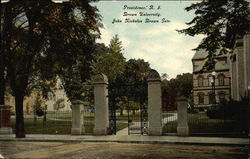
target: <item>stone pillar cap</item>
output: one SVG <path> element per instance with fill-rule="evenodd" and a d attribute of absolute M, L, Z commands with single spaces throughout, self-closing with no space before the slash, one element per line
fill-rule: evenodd
<path fill-rule="evenodd" d="M 156 70 L 152 69 L 149 71 L 149 73 L 147 79 L 147 81 L 161 81 L 160 75 L 159 74 Z"/>
<path fill-rule="evenodd" d="M 93 84 L 108 84 L 108 79 L 106 75 L 101 73 L 100 73 L 96 75 L 95 75 L 93 79 Z"/>
<path fill-rule="evenodd" d="M 80 100 L 74 100 L 71 102 L 74 106 L 74 104 L 84 104 L 86 103 Z"/>
<path fill-rule="evenodd" d="M 178 98 L 177 96 L 176 101 L 188 101 L 188 98 L 187 98 L 183 96 L 179 97 Z"/>

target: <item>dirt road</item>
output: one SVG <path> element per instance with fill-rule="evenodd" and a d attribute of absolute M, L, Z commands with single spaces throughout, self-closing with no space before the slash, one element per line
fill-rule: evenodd
<path fill-rule="evenodd" d="M 89 142 L 75 143 L 51 142 L 15 142 L 0 142 L 0 153 L 4 158 L 29 159 L 27 158 L 36 159 L 34 158 L 41 159 L 248 159 L 248 147 L 212 146 L 190 145 L 161 144 L 142 144 L 120 143 L 93 143 Z"/>

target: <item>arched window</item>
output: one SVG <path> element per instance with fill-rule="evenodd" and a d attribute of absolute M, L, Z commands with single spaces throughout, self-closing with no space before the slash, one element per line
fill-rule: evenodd
<path fill-rule="evenodd" d="M 219 92 L 219 101 L 221 102 L 225 101 L 226 97 L 225 99 L 225 94 L 227 93 L 224 92 Z"/>
<path fill-rule="evenodd" d="M 225 76 L 222 74 L 221 73 L 218 77 L 219 82 L 219 86 L 224 86 L 224 82 Z"/>
<path fill-rule="evenodd" d="M 204 77 L 200 76 L 198 78 L 198 87 L 203 87 L 203 78 Z"/>
<path fill-rule="evenodd" d="M 204 104 L 204 93 L 199 93 L 198 96 L 198 104 Z"/>

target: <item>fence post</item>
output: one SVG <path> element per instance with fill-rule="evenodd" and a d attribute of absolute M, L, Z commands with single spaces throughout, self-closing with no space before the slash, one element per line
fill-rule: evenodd
<path fill-rule="evenodd" d="M 177 108 L 178 115 L 177 126 L 177 135 L 180 136 L 189 136 L 188 118 L 188 114 L 187 110 L 188 104 L 188 99 L 184 97 L 180 97 L 176 99 L 178 107 Z"/>
<path fill-rule="evenodd" d="M 84 118 L 82 112 L 84 108 L 84 102 L 79 100 L 75 100 L 73 101 L 72 102 L 72 123 L 71 134 L 74 135 L 80 135 L 85 133 L 84 122 Z"/>
<path fill-rule="evenodd" d="M 107 90 L 108 82 L 108 78 L 103 74 L 99 74 L 94 77 L 93 85 L 94 83 L 94 96 L 95 114 L 95 122 L 94 131 L 94 135 L 107 135 L 108 133 L 109 121 L 108 116 L 109 118 L 108 100 L 108 88 Z"/>
<path fill-rule="evenodd" d="M 12 132 L 11 121 L 11 106 L 1 105 L 0 106 L 0 134 L 10 134 L 14 133 Z"/>
<path fill-rule="evenodd" d="M 162 135 L 162 109 L 161 90 L 161 79 L 159 73 L 155 70 L 151 70 L 149 73 L 147 80 L 148 82 L 148 119 L 149 125 L 148 134 L 154 136 L 158 136 Z"/>

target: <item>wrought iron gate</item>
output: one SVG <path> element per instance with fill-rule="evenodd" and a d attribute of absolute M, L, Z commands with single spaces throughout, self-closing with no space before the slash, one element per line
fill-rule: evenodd
<path fill-rule="evenodd" d="M 108 134 L 113 135 L 111 134 L 116 134 L 116 106 L 112 103 L 110 104 L 109 105 L 109 123 Z"/>
<path fill-rule="evenodd" d="M 128 134 L 147 134 L 148 126 L 148 118 L 147 107 L 145 103 L 139 103 L 139 108 L 137 110 L 129 109 L 130 107 L 131 109 L 130 105 L 129 107 L 127 111 L 128 111 Z"/>
<path fill-rule="evenodd" d="M 116 134 L 116 131 L 120 129 L 124 128 L 124 124 L 127 123 L 128 130 L 128 134 L 147 134 L 148 121 L 147 108 L 147 86 L 146 82 L 143 84 L 124 85 L 118 84 L 120 85 L 110 84 L 109 87 L 109 124 L 110 122 L 109 129 L 109 134 Z"/>

